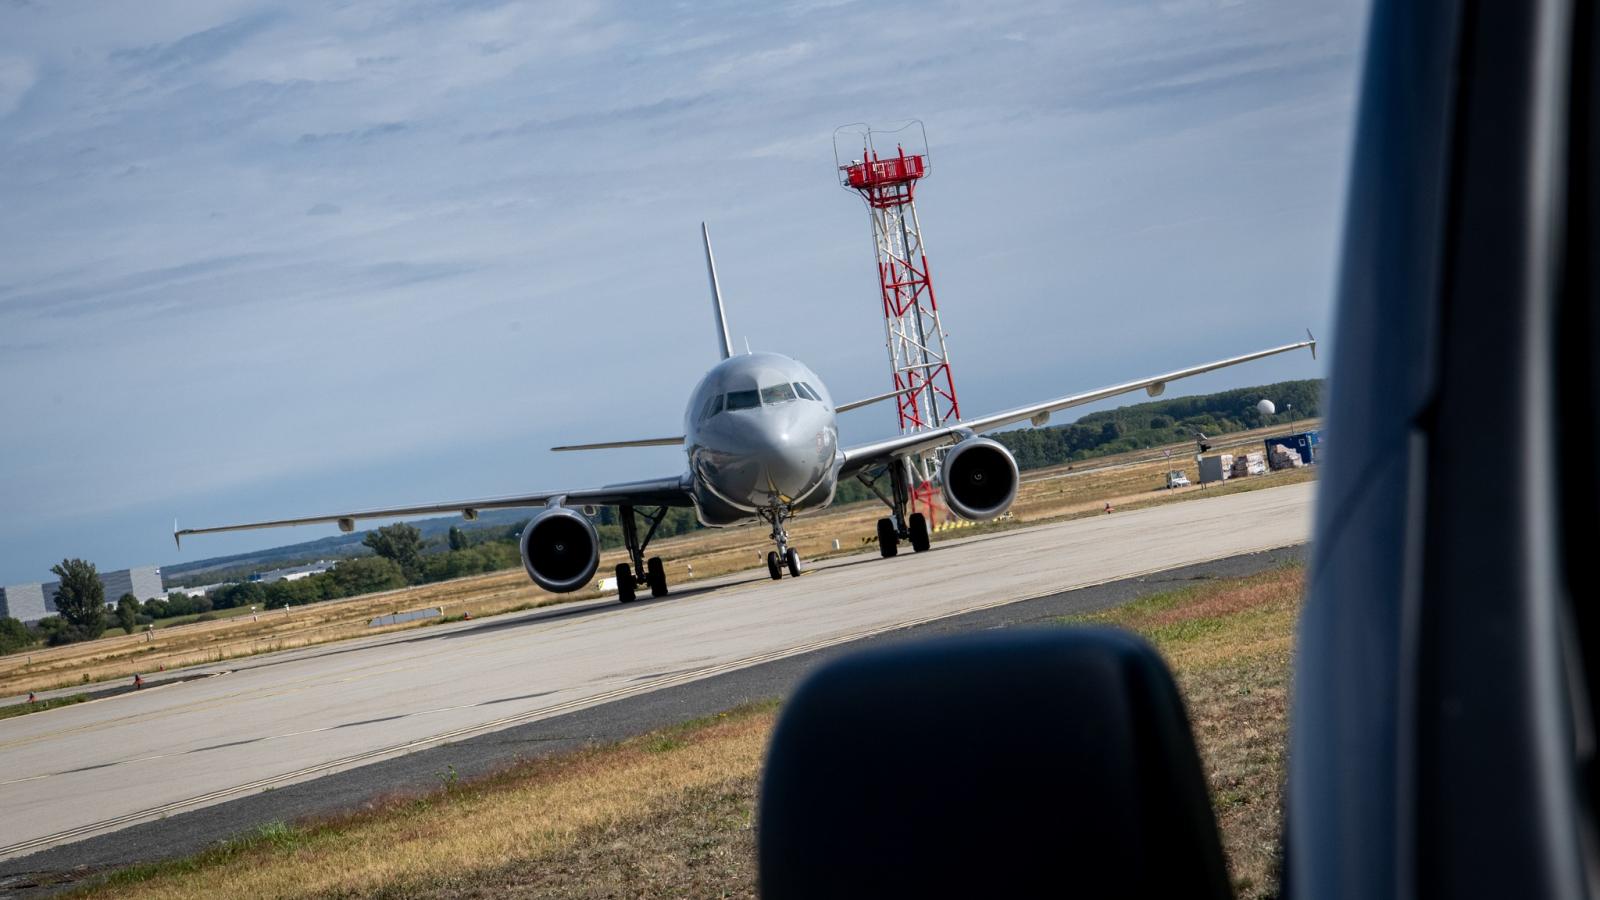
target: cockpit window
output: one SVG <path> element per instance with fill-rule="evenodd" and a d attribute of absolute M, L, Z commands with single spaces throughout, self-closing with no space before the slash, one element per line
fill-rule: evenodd
<path fill-rule="evenodd" d="M 802 382 L 793 383 L 795 390 L 802 398 L 821 402 L 821 397 L 806 383 Z"/>
<path fill-rule="evenodd" d="M 730 411 L 744 409 L 757 408 L 760 404 L 760 392 L 755 390 L 729 392 L 726 396 L 726 403 L 725 408 Z"/>
<path fill-rule="evenodd" d="M 707 420 L 721 411 L 722 406 L 723 396 L 718 394 L 709 398 L 701 417 L 702 421 Z"/>
<path fill-rule="evenodd" d="M 793 387 L 788 382 L 761 388 L 761 400 L 763 404 L 771 405 L 796 400 L 797 396 Z"/>

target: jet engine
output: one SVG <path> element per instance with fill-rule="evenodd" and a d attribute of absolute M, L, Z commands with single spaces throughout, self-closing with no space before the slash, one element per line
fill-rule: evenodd
<path fill-rule="evenodd" d="M 946 453 L 942 467 L 943 495 L 947 506 L 965 519 L 987 521 L 1004 513 L 1015 499 L 1019 481 L 1018 467 L 1012 454 L 1001 444 L 988 438 L 970 437 L 958 443 Z"/>
<path fill-rule="evenodd" d="M 542 588 L 557 593 L 571 592 L 585 587 L 598 569 L 600 544 L 597 533 L 591 522 L 577 511 L 563 507 L 552 507 L 541 512 L 524 528 L 520 540 L 521 557 L 527 574 Z"/>

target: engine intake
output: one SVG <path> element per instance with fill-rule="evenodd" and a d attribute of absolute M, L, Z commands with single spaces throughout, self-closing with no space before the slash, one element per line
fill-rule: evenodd
<path fill-rule="evenodd" d="M 564 593 L 579 590 L 588 584 L 598 568 L 600 547 L 598 535 L 591 522 L 577 511 L 562 507 L 553 507 L 545 510 L 532 519 L 524 529 L 520 541 L 520 550 L 525 569 L 531 579 L 541 587 L 554 593 Z"/>
<path fill-rule="evenodd" d="M 987 521 L 1005 512 L 1015 499 L 1019 480 L 1018 468 L 1014 458 L 1004 446 L 989 438 L 971 437 L 956 444 L 946 455 L 942 467 L 943 495 L 947 506 L 965 519 Z"/>

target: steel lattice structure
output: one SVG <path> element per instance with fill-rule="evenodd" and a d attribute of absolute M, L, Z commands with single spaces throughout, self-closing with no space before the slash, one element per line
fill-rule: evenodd
<path fill-rule="evenodd" d="M 915 204 L 915 185 L 930 172 L 923 136 L 924 152 L 908 154 L 898 142 L 893 156 L 882 157 L 873 145 L 873 129 L 862 129 L 862 156 L 839 166 L 842 185 L 865 200 L 870 215 L 885 321 L 885 339 L 895 391 L 906 391 L 897 399 L 901 433 L 910 433 L 960 420 L 959 403 Z M 933 453 L 914 461 L 912 508 L 935 521 L 938 495 L 933 483 L 937 479 L 939 458 Z"/>

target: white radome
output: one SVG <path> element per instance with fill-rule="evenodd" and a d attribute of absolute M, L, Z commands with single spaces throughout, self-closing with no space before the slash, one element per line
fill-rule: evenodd
<path fill-rule="evenodd" d="M 1256 408 L 1261 414 L 1269 416 L 1275 414 L 1275 405 L 1270 399 L 1263 399 L 1258 402 Z"/>

